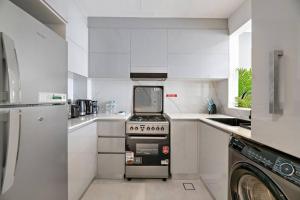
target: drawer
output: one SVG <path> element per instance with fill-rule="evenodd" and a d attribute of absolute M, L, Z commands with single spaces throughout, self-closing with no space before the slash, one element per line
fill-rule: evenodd
<path fill-rule="evenodd" d="M 98 154 L 98 178 L 109 179 L 122 179 L 124 178 L 125 168 L 125 154 Z"/>
<path fill-rule="evenodd" d="M 101 153 L 125 153 L 125 138 L 107 138 L 99 137 L 98 140 L 98 152 Z"/>
<path fill-rule="evenodd" d="M 125 121 L 119 120 L 113 120 L 111 121 L 102 121 L 98 122 L 98 124 L 97 131 L 99 136 L 125 136 Z"/>

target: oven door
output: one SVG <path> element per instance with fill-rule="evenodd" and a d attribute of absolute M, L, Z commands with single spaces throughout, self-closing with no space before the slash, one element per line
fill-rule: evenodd
<path fill-rule="evenodd" d="M 129 166 L 168 166 L 169 164 L 170 150 L 169 144 L 169 140 L 168 136 L 127 136 L 126 143 L 126 165 Z"/>

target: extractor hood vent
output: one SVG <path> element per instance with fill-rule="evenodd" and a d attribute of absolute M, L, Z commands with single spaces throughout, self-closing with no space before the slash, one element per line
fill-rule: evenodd
<path fill-rule="evenodd" d="M 130 78 L 135 81 L 164 81 L 168 78 L 168 74 L 166 73 L 130 73 Z"/>

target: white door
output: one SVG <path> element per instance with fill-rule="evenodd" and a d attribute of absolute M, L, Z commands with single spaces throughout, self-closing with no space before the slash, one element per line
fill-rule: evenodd
<path fill-rule="evenodd" d="M 299 145 L 300 137 L 300 95 L 299 91 L 300 75 L 300 0 L 252 0 L 253 49 L 253 104 L 252 108 L 253 112 L 253 138 L 270 146 L 296 156 L 300 158 L 300 149 Z M 279 68 L 278 79 L 276 77 L 276 68 L 272 75 L 274 66 Z"/>

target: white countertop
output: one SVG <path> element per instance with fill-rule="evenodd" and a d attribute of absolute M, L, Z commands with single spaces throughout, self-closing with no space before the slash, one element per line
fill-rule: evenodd
<path fill-rule="evenodd" d="M 251 139 L 251 130 L 246 129 L 238 126 L 232 126 L 217 122 L 215 121 L 207 119 L 210 118 L 233 118 L 231 117 L 226 115 L 216 114 L 211 115 L 207 114 L 187 113 L 167 113 L 167 114 L 171 120 L 199 120 L 205 123 L 215 127 L 223 130 L 226 132 L 235 134 L 246 138 Z"/>
<path fill-rule="evenodd" d="M 122 120 L 126 121 L 131 115 L 130 113 L 122 114 L 107 114 L 99 113 L 101 114 L 83 116 L 81 117 L 70 119 L 68 121 L 68 131 L 69 133 L 74 131 L 82 127 L 92 123 L 98 120 Z"/>

